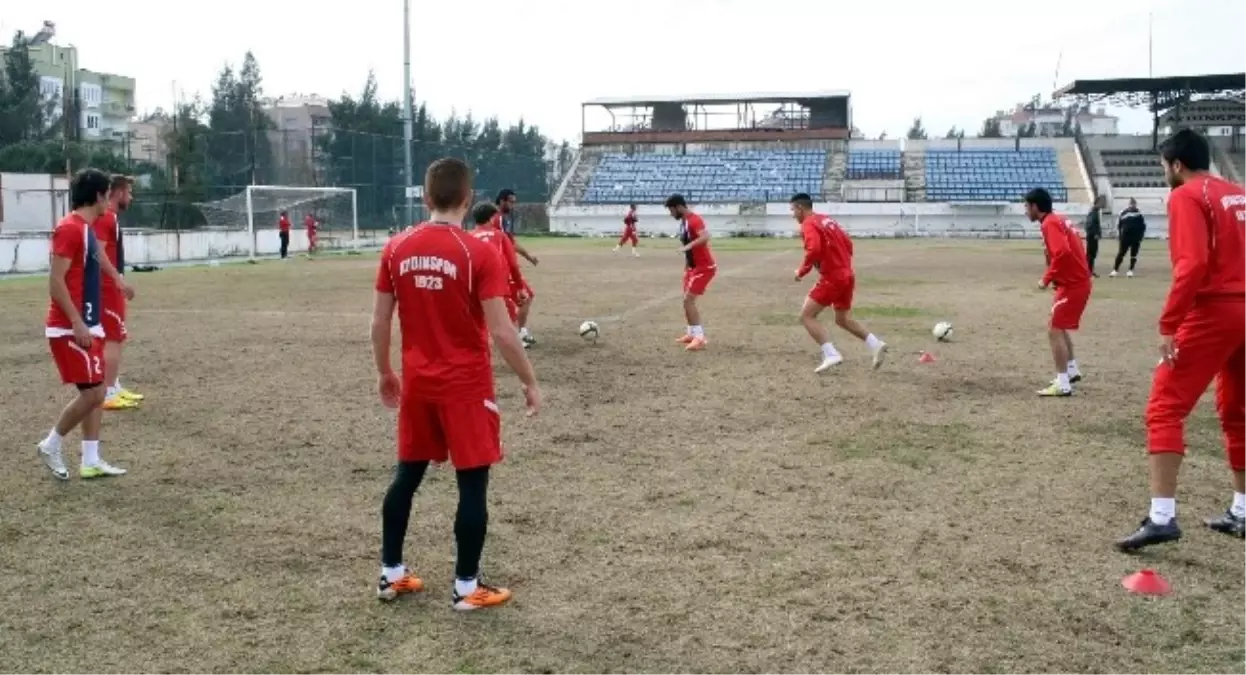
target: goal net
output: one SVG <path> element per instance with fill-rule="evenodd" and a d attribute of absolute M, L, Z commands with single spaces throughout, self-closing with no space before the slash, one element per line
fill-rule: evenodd
<path fill-rule="evenodd" d="M 240 192 L 220 200 L 196 203 L 210 228 L 247 231 L 251 258 L 279 251 L 279 222 L 282 212 L 286 213 L 291 223 L 291 250 L 307 250 L 305 222 L 309 214 L 316 222 L 318 245 L 322 248 L 355 248 L 358 244 L 358 221 L 356 191 L 351 188 L 325 187 L 299 187 L 252 185 Z"/>

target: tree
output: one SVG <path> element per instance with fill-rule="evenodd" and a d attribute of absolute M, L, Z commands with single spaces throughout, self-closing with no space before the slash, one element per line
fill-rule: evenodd
<path fill-rule="evenodd" d="M 920 116 L 914 118 L 913 123 L 907 133 L 907 138 L 913 140 L 923 140 L 927 139 L 927 133 L 922 124 L 922 120 Z"/>
<path fill-rule="evenodd" d="M 965 137 L 965 132 L 957 127 L 953 125 L 944 136 L 945 139 L 961 139 Z"/>
<path fill-rule="evenodd" d="M 1035 122 L 1032 121 L 1018 129 L 1018 138 L 1032 138 L 1037 136 L 1037 126 Z"/>
<path fill-rule="evenodd" d="M 10 47 L 4 54 L 3 74 L 0 78 L 0 145 L 25 141 L 37 141 L 50 137 L 52 133 L 52 114 L 57 104 L 56 97 L 45 97 L 41 91 L 40 80 L 29 51 L 30 41 L 19 31 L 14 34 Z"/>
<path fill-rule="evenodd" d="M 1001 138 L 1002 134 L 1000 122 L 997 117 L 988 117 L 983 121 L 982 126 L 978 134 L 978 138 Z"/>
<path fill-rule="evenodd" d="M 213 85 L 207 112 L 207 123 L 212 135 L 206 152 L 210 184 L 217 189 L 215 199 L 235 193 L 246 185 L 270 182 L 273 173 L 272 150 L 266 133 L 275 126 L 262 108 L 262 80 L 258 62 L 249 50 L 244 57 L 242 68 L 236 73 L 228 63 L 223 67 Z"/>

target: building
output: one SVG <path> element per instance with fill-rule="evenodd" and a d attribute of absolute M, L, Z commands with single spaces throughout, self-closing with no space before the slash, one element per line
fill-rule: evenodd
<path fill-rule="evenodd" d="M 994 117 L 999 124 L 1001 135 L 1005 137 L 1015 137 L 1031 124 L 1035 125 L 1036 136 L 1051 137 L 1060 135 L 1064 129 L 1067 113 L 1066 109 L 1048 105 L 1023 104 L 1017 106 L 1012 112 L 998 111 Z M 1083 134 L 1098 135 L 1117 135 L 1118 117 L 1108 115 L 1103 107 L 1093 111 L 1087 108 L 1079 109 L 1074 118 L 1075 124 L 1081 128 Z"/>
<path fill-rule="evenodd" d="M 43 29 L 33 37 L 28 48 L 34 67 L 40 78 L 40 87 L 45 97 L 56 101 L 49 124 L 59 120 L 66 110 L 66 102 L 76 100 L 78 110 L 76 127 L 82 140 L 111 142 L 123 147 L 130 131 L 130 121 L 135 111 L 136 82 L 133 78 L 80 68 L 77 47 L 56 45 L 50 42 L 56 31 L 53 22 L 44 22 Z M 0 57 L 8 49 L 0 48 Z"/>
<path fill-rule="evenodd" d="M 172 125 L 170 118 L 158 109 L 155 113 L 131 122 L 126 153 L 131 161 L 150 163 L 163 168 L 168 160 L 169 151 L 165 137 Z"/>
<path fill-rule="evenodd" d="M 323 185 L 325 180 L 324 170 L 315 140 L 330 130 L 332 119 L 328 99 L 318 95 L 291 94 L 262 101 L 263 110 L 274 125 L 274 130 L 268 134 L 276 169 L 275 182 L 285 185 L 302 186 Z"/>

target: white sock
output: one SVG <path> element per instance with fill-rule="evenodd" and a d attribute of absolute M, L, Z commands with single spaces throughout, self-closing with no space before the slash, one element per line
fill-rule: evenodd
<path fill-rule="evenodd" d="M 876 351 L 883 345 L 882 341 L 878 339 L 875 335 L 871 333 L 866 336 L 865 341 L 868 348 L 872 351 Z"/>
<path fill-rule="evenodd" d="M 1067 371 L 1070 376 L 1078 375 L 1080 372 L 1076 360 L 1070 360 L 1067 365 Z"/>
<path fill-rule="evenodd" d="M 390 567 L 382 566 L 382 575 L 386 581 L 392 583 L 397 581 L 402 578 L 406 571 L 404 565 L 397 565 L 399 566 Z"/>
<path fill-rule="evenodd" d="M 110 399 L 116 396 L 119 390 L 119 388 L 114 385 L 108 387 L 106 391 L 106 399 Z"/>
<path fill-rule="evenodd" d="M 1152 522 L 1158 525 L 1167 525 L 1175 516 L 1175 508 L 1176 510 L 1175 498 L 1152 498 L 1149 517 Z"/>
<path fill-rule="evenodd" d="M 524 336 L 528 336 L 529 332 L 526 326 L 519 329 L 519 334 L 521 337 Z"/>
<path fill-rule="evenodd" d="M 461 597 L 467 596 L 476 591 L 478 586 L 478 581 L 476 577 L 468 579 L 460 579 L 456 578 L 454 584 L 454 589 L 456 594 Z"/>
<path fill-rule="evenodd" d="M 1068 371 L 1057 373 L 1056 380 L 1058 387 L 1063 391 L 1067 391 L 1071 389 L 1069 378 L 1070 377 Z"/>
<path fill-rule="evenodd" d="M 115 391 L 119 391 L 123 388 L 119 380 L 118 376 L 113 382 L 112 387 Z"/>
<path fill-rule="evenodd" d="M 1246 517 L 1246 493 L 1235 492 L 1230 510 L 1233 515 L 1239 518 Z"/>
<path fill-rule="evenodd" d="M 88 441 L 84 440 L 82 443 L 82 466 L 94 466 L 100 463 L 99 446 L 99 441 Z"/>
<path fill-rule="evenodd" d="M 43 444 L 53 449 L 60 449 L 63 439 L 63 437 L 53 428 L 45 439 Z"/>
<path fill-rule="evenodd" d="M 693 326 L 689 325 L 687 326 L 686 327 L 686 335 L 690 337 L 694 335 Z"/>
<path fill-rule="evenodd" d="M 694 337 L 704 337 L 704 328 L 700 325 L 694 325 L 690 327 L 691 335 Z"/>
<path fill-rule="evenodd" d="M 821 349 L 824 359 L 829 359 L 834 358 L 839 355 L 836 349 L 830 341 L 821 345 Z"/>

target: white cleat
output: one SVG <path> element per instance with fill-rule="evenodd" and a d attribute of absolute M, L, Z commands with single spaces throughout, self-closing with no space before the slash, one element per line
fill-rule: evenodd
<path fill-rule="evenodd" d="M 843 359 L 842 355 L 837 354 L 829 357 L 824 356 L 822 362 L 815 369 L 815 374 L 822 373 L 842 363 Z"/>
<path fill-rule="evenodd" d="M 1109 275 L 1110 278 L 1114 278 L 1118 276 L 1118 272 L 1114 269 Z"/>
<path fill-rule="evenodd" d="M 876 370 L 880 368 L 885 361 L 887 350 L 888 352 L 888 347 L 886 343 L 882 343 L 873 353 L 872 367 Z"/>
<path fill-rule="evenodd" d="M 126 475 L 127 470 L 113 466 L 102 460 L 91 466 L 84 465 L 80 467 L 80 477 L 83 479 L 90 479 L 106 477 L 114 477 Z"/>
<path fill-rule="evenodd" d="M 57 447 L 50 447 L 42 441 L 38 445 L 38 452 L 40 457 L 43 462 L 56 478 L 60 480 L 69 480 L 69 473 L 65 465 L 61 448 Z"/>
<path fill-rule="evenodd" d="M 1129 278 L 1133 278 L 1134 276 L 1134 272 L 1133 270 L 1129 270 L 1128 272 L 1127 270 L 1126 277 Z"/>

